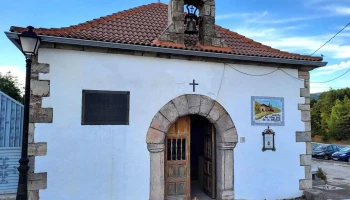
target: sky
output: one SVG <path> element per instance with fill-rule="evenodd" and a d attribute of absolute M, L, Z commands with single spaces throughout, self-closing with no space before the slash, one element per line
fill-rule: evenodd
<path fill-rule="evenodd" d="M 222 26 L 268 46 L 289 52 L 310 55 L 350 22 L 350 0 L 243 0 L 216 0 L 216 24 Z M 119 0 L 39 0 L 26 1 L 22 0 L 2 1 L 0 5 L 0 72 L 5 73 L 10 71 L 19 78 L 19 82 L 24 86 L 25 72 L 25 59 L 23 55 L 7 38 L 3 32 L 8 31 L 12 25 L 25 27 L 31 25 L 35 27 L 56 28 L 70 26 L 117 12 L 146 4 L 158 2 L 158 0 L 135 0 L 131 1 Z M 340 76 L 350 68 L 350 25 L 329 43 L 316 53 L 315 57 L 323 55 L 324 61 L 328 63 L 326 67 L 316 69 L 311 72 L 311 93 L 327 91 L 331 88 L 336 89 L 350 87 L 350 72 L 338 79 L 325 83 L 320 83 Z M 168 0 L 159 1 L 168 4 Z"/>

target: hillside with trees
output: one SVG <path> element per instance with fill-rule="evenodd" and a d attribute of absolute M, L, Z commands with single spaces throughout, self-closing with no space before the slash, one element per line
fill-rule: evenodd
<path fill-rule="evenodd" d="M 346 140 L 350 140 L 350 88 L 345 88 L 347 89 L 332 90 L 322 93 L 317 100 L 315 99 L 311 99 L 311 117 L 312 135 L 313 137 L 317 136 L 322 138 L 324 142 L 325 141 L 334 140 L 339 141 Z"/>
<path fill-rule="evenodd" d="M 314 93 L 310 94 L 310 98 L 312 99 L 316 99 L 317 100 L 322 93 L 322 92 L 318 93 Z"/>

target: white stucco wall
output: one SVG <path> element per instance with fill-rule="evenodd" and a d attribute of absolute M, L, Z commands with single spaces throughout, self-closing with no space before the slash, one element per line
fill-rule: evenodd
<path fill-rule="evenodd" d="M 50 97 L 43 99 L 43 107 L 52 107 L 54 112 L 52 124 L 36 124 L 35 142 L 47 142 L 48 146 L 47 155 L 43 157 L 36 157 L 35 172 L 47 172 L 48 178 L 47 189 L 39 191 L 42 200 L 91 200 L 100 199 L 147 200 L 149 196 L 149 178 L 150 159 L 145 140 L 147 131 L 153 117 L 162 106 L 172 99 L 184 94 L 193 94 L 192 88 L 189 84 L 194 79 L 199 83 L 195 93 L 208 96 L 216 100 L 228 111 L 238 131 L 238 136 L 247 138 L 245 143 L 238 143 L 234 151 L 234 187 L 236 199 L 266 199 L 289 198 L 301 196 L 299 189 L 299 179 L 304 179 L 304 167 L 300 166 L 299 155 L 305 153 L 305 143 L 295 143 L 295 132 L 304 130 L 298 103 L 303 103 L 300 93 L 303 82 L 292 78 L 280 71 L 267 76 L 259 77 L 246 76 L 228 67 L 224 68 L 224 64 L 144 57 L 51 49 L 40 49 L 38 62 L 50 64 L 50 74 L 40 74 L 41 79 L 50 80 Z M 81 126 L 82 89 L 101 90 L 130 91 L 130 126 Z M 285 105 L 285 126 L 271 128 L 276 132 L 275 140 L 277 151 L 262 152 L 262 132 L 266 126 L 251 126 L 251 96 L 261 96 L 284 97 Z M 241 65 L 230 65 L 237 69 L 252 74 L 260 74 L 270 72 L 276 68 Z M 298 76 L 297 70 L 285 69 L 291 75 Z"/>

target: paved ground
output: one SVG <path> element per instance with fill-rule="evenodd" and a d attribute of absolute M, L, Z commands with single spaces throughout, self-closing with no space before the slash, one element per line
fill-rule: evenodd
<path fill-rule="evenodd" d="M 341 188 L 343 189 L 335 190 L 325 190 L 317 188 L 315 187 L 322 185 L 324 185 L 324 182 L 316 177 L 316 178 L 313 183 L 314 188 L 323 191 L 328 199 L 350 199 L 350 163 L 344 162 L 333 161 L 329 160 L 329 161 L 318 159 L 313 159 L 312 162 L 312 167 L 321 167 L 326 174 L 328 179 L 329 185 L 336 186 Z"/>

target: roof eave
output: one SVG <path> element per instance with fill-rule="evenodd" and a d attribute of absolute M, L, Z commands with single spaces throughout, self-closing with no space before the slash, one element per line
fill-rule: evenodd
<path fill-rule="evenodd" d="M 229 54 L 209 52 L 178 49 L 149 46 L 138 45 L 117 43 L 97 41 L 77 39 L 73 38 L 68 38 L 51 36 L 39 35 L 42 42 L 57 43 L 67 44 L 88 46 L 109 48 L 129 50 L 133 50 L 150 52 L 163 53 L 175 54 L 180 55 L 185 55 L 205 57 L 234 60 L 251 61 L 262 62 L 275 63 L 297 65 L 302 65 L 313 66 L 316 68 L 326 66 L 327 62 L 290 59 L 275 58 L 267 57 L 250 56 L 242 55 Z M 6 36 L 14 43 L 17 48 L 21 49 L 19 44 L 16 41 L 18 38 L 19 33 L 11 32 L 5 32 Z"/>
<path fill-rule="evenodd" d="M 5 32 L 5 34 L 12 43 L 20 50 L 21 50 L 21 47 L 20 44 L 15 40 L 20 38 L 17 36 L 20 34 L 16 33 L 10 32 Z"/>

